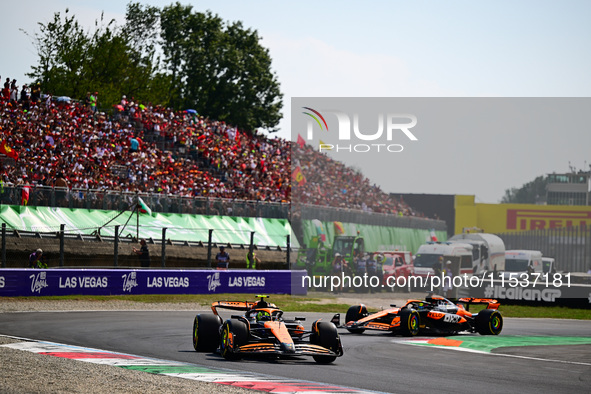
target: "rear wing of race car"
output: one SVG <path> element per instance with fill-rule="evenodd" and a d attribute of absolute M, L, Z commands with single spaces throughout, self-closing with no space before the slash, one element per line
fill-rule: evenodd
<path fill-rule="evenodd" d="M 215 315 L 219 315 L 217 310 L 218 308 L 239 311 L 246 311 L 251 309 L 255 302 L 239 301 L 217 301 L 212 303 L 211 308 Z"/>
<path fill-rule="evenodd" d="M 466 306 L 466 310 L 469 310 L 469 306 L 472 304 L 487 304 L 487 309 L 498 309 L 500 305 L 500 304 L 497 300 L 493 299 L 481 298 L 475 298 L 468 297 L 464 298 L 460 298 L 457 303 L 464 303 Z"/>
<path fill-rule="evenodd" d="M 238 301 L 217 301 L 212 303 L 211 308 L 214 314 L 219 316 L 217 309 L 225 309 L 239 311 L 247 311 L 253 308 L 258 302 Z M 275 308 L 277 307 L 271 303 L 267 303 L 268 307 Z"/>

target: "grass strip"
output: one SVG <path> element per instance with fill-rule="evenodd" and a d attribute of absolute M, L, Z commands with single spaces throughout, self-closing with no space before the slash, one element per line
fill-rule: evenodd
<path fill-rule="evenodd" d="M 195 304 L 196 308 L 209 306 L 212 302 L 229 300 L 238 301 L 252 301 L 256 299 L 254 294 L 207 294 L 205 295 L 123 295 L 101 296 L 84 296 L 80 295 L 47 297 L 3 297 L 2 302 L 8 302 L 13 301 L 30 302 L 63 300 L 100 302 L 115 301 L 126 301 L 144 303 Z M 275 303 L 278 307 L 287 312 L 302 312 L 345 313 L 350 305 L 336 302 L 336 297 L 327 294 L 320 297 L 297 296 L 287 295 L 270 295 L 269 302 Z M 591 320 L 591 309 L 570 308 L 561 306 L 537 306 L 501 305 L 499 309 L 504 317 L 545 318 Z M 473 305 L 469 311 L 477 311 L 477 306 Z M 361 297 L 359 302 L 363 302 Z M 370 309 L 370 311 L 378 311 Z"/>

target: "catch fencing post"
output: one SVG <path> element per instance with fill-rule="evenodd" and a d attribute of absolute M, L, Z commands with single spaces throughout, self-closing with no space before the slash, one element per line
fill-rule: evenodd
<path fill-rule="evenodd" d="M 251 231 L 250 236 L 249 252 L 249 256 L 252 256 L 252 254 L 254 250 L 254 236 L 255 232 L 253 231 Z M 250 268 L 248 267 L 247 267 L 245 268 Z M 256 268 L 256 265 L 255 266 Z M 259 268 L 260 270 L 260 267 Z"/>
<path fill-rule="evenodd" d="M 161 243 L 162 245 L 161 260 L 161 264 L 163 268 L 165 267 L 166 253 L 166 228 L 163 228 L 162 231 L 162 239 Z"/>
<path fill-rule="evenodd" d="M 118 254 L 119 234 L 119 225 L 116 225 L 115 227 L 114 246 L 114 266 L 117 267 L 118 265 Z"/>
<path fill-rule="evenodd" d="M 65 224 L 60 224 L 60 231 L 59 235 L 60 241 L 60 255 L 59 266 L 62 267 L 64 266 L 64 240 L 65 234 L 64 236 L 65 228 Z"/>
<path fill-rule="evenodd" d="M 287 257 L 286 261 L 287 265 L 287 269 L 289 269 L 291 268 L 290 259 L 290 251 L 291 247 L 290 242 L 290 237 L 289 233 L 286 237 L 287 241 Z"/>
<path fill-rule="evenodd" d="M 1 249 L 2 247 L 1 254 L 2 264 L 2 268 L 6 268 L 6 223 L 2 223 L 2 231 L 1 229 L 2 235 L 2 242 Z"/>
<path fill-rule="evenodd" d="M 207 264 L 207 268 L 211 268 L 211 259 L 212 243 L 212 239 L 213 229 L 209 229 L 208 242 Z"/>

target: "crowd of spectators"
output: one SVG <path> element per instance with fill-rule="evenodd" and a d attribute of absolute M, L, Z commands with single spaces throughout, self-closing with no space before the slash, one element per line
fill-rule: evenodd
<path fill-rule="evenodd" d="M 41 93 L 41 85 L 17 87 L 17 81 L 6 78 L 0 99 L 0 132 L 2 143 L 12 148 L 19 155 L 16 161 L 1 160 L 0 181 L 3 185 L 51 186 L 71 190 L 97 190 L 107 192 L 156 193 L 179 197 L 212 197 L 236 200 L 289 202 L 293 199 L 299 203 L 411 216 L 418 215 L 408 205 L 389 196 L 360 173 L 308 147 L 277 138 L 269 138 L 255 132 L 239 130 L 221 121 L 209 119 L 192 110 L 177 111 L 161 106 L 146 104 L 124 96 L 119 104 L 101 113 L 98 92 L 89 93 L 83 101 Z M 307 181 L 292 191 L 291 156 L 292 152 Z M 66 193 L 61 198 L 74 198 L 77 194 Z"/>
<path fill-rule="evenodd" d="M 306 204 L 326 206 L 370 212 L 390 214 L 401 216 L 423 216 L 423 214 L 414 210 L 403 201 L 397 199 L 382 191 L 378 185 L 373 184 L 360 172 L 337 161 L 333 160 L 327 155 L 319 152 L 309 145 L 292 143 L 292 159 L 295 167 L 300 167 L 305 180 L 299 184 L 294 182 L 292 193 L 292 199 L 302 204 Z"/>
<path fill-rule="evenodd" d="M 210 120 L 191 111 L 175 111 L 161 106 L 141 105 L 124 97 L 112 116 L 97 111 L 91 101 L 78 102 L 65 97 L 54 99 L 51 95 L 35 96 L 24 86 L 25 94 L 17 99 L 4 91 L 0 100 L 0 125 L 3 141 L 15 150 L 19 156 L 14 165 L 3 165 L 1 176 L 5 185 L 20 184 L 62 186 L 70 188 L 102 189 L 131 192 L 154 192 L 182 196 L 201 196 L 264 201 L 290 201 L 290 151 L 288 142 L 238 130 L 222 122 Z M 65 179 L 66 184 L 56 185 L 58 179 Z"/>

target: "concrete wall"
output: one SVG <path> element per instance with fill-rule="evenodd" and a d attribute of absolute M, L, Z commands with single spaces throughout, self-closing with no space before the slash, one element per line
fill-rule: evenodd
<path fill-rule="evenodd" d="M 114 242 L 87 241 L 67 239 L 64 242 L 64 267 L 89 268 L 114 268 Z M 28 266 L 28 255 L 38 248 L 43 249 L 49 268 L 59 267 L 60 259 L 60 244 L 57 238 L 42 238 L 6 236 L 6 268 L 23 268 Z M 207 259 L 208 249 L 206 243 L 203 247 L 197 246 L 174 245 L 166 244 L 165 268 L 207 268 Z M 273 250 L 259 250 L 255 251 L 261 262 L 257 269 L 286 269 L 287 255 L 285 249 L 281 251 Z M 140 267 L 138 256 L 132 253 L 133 247 L 139 248 L 139 242 L 129 242 L 119 243 L 118 254 L 118 267 Z M 245 257 L 248 249 L 225 247 L 231 258 L 230 268 L 246 268 Z M 151 268 L 162 268 L 162 245 L 158 243 L 148 243 L 151 259 Z M 219 248 L 212 248 L 211 257 L 213 266 L 215 266 L 215 257 Z M 295 253 L 291 252 L 291 260 L 295 259 Z"/>

